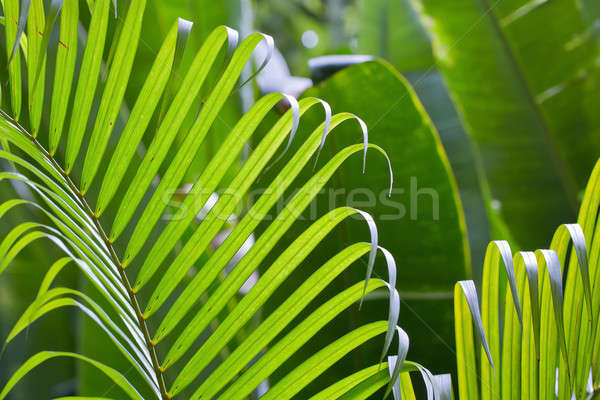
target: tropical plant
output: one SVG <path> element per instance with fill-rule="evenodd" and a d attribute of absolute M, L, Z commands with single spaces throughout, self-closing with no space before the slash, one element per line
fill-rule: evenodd
<path fill-rule="evenodd" d="M 443 76 L 465 127 L 475 143 L 480 154 L 494 208 L 508 227 L 517 244 L 526 248 L 539 248 L 549 241 L 556 226 L 565 221 L 575 219 L 581 190 L 600 153 L 598 107 L 598 88 L 600 75 L 596 64 L 600 50 L 596 34 L 597 22 L 589 8 L 592 2 L 575 0 L 557 1 L 472 1 L 417 0 L 411 1 L 430 37 L 435 62 Z M 548 22 L 561 19 L 560 26 Z"/>
<path fill-rule="evenodd" d="M 492 242 L 488 247 L 483 272 L 483 285 L 481 289 L 481 308 L 473 281 L 461 281 L 455 285 L 455 320 L 459 398 L 546 399 L 571 399 L 573 393 L 577 399 L 594 396 L 600 388 L 600 340 L 598 320 L 600 301 L 598 288 L 600 277 L 599 253 L 600 249 L 598 214 L 600 206 L 600 161 L 590 177 L 576 224 L 561 225 L 557 230 L 548 249 L 518 252 L 513 255 L 507 241 Z"/>
<path fill-rule="evenodd" d="M 456 179 L 464 211 L 472 262 L 472 277 L 475 282 L 480 282 L 482 265 L 486 246 L 492 237 L 498 236 L 506 238 L 506 234 L 496 235 L 495 231 L 502 228 L 497 226 L 498 219 L 494 217 L 486 187 L 485 176 L 478 161 L 476 149 L 457 110 L 434 58 L 430 38 L 409 0 L 363 0 L 357 2 L 360 6 L 360 29 L 358 41 L 358 51 L 368 54 L 374 54 L 384 58 L 392 64 L 410 83 L 439 134 Z"/>
<path fill-rule="evenodd" d="M 451 372 L 455 366 L 452 349 L 442 345 L 453 342 L 452 288 L 455 281 L 471 278 L 469 247 L 463 209 L 452 170 L 437 131 L 408 82 L 388 63 L 382 60 L 374 60 L 345 68 L 302 94 L 322 98 L 334 108 L 359 114 L 369 127 L 369 137 L 388 151 L 394 173 L 395 187 L 391 197 L 384 197 L 380 188 L 385 185 L 387 165 L 381 160 L 373 160 L 369 165 L 369 173 L 376 172 L 374 177 L 355 174 L 359 160 L 351 160 L 340 168 L 328 194 L 346 187 L 367 188 L 373 193 L 380 193 L 379 201 L 369 205 L 364 201 L 368 194 L 360 192 L 352 198 L 379 221 L 380 244 L 387 248 L 396 249 L 395 255 L 403 260 L 399 270 L 397 286 L 407 313 L 403 313 L 402 325 L 411 339 L 411 353 L 418 354 L 420 360 L 435 360 L 436 369 Z M 343 243 L 357 240 L 363 232 L 359 228 L 346 223 L 342 237 L 328 246 L 324 253 L 331 247 L 342 249 Z M 352 126 L 343 126 L 339 135 L 332 138 L 336 145 L 323 150 L 323 155 L 334 156 L 333 147 L 352 143 Z M 385 299 L 380 299 L 377 309 L 385 310 Z M 359 279 L 360 270 L 355 270 L 351 281 Z M 313 113 L 304 118 L 315 121 L 318 116 Z M 357 313 L 356 319 L 361 320 L 367 316 L 363 313 Z M 427 326 L 435 326 L 435 337 Z M 327 206 L 326 200 L 317 203 Z"/>
<path fill-rule="evenodd" d="M 0 179 L 12 181 L 27 195 L 0 204 L 0 217 L 20 207 L 29 207 L 40 215 L 39 222 L 21 222 L 5 235 L 0 246 L 0 273 L 4 272 L 23 248 L 40 239 L 48 239 L 66 255 L 52 263 L 41 282 L 38 293 L 6 338 L 5 347 L 34 322 L 57 309 L 74 306 L 94 321 L 130 365 L 122 371 L 78 352 L 43 351 L 26 360 L 0 391 L 0 400 L 33 368 L 51 359 L 69 357 L 85 362 L 102 372 L 129 398 L 246 398 L 322 328 L 344 310 L 378 289 L 390 294 L 388 320 L 368 323 L 344 335 L 297 365 L 260 398 L 292 398 L 346 354 L 375 336 L 386 334 L 379 363 L 311 394 L 313 399 L 363 399 L 387 385 L 387 393 L 414 399 L 408 371 L 419 370 L 424 375 L 429 395 L 450 396 L 449 377 L 435 377 L 419 365 L 405 360 L 409 339 L 397 324 L 399 312 L 395 262 L 390 252 L 378 246 L 378 232 L 370 214 L 347 207 L 335 208 L 316 221 L 282 251 L 246 295 L 235 303 L 236 292 L 269 254 L 275 254 L 279 240 L 335 171 L 351 154 L 363 154 L 363 166 L 369 148 L 386 156 L 382 149 L 368 142 L 367 129 L 362 120 L 350 113 L 331 114 L 328 104 L 313 97 L 298 101 L 286 95 L 272 94 L 263 97 L 237 122 L 208 165 L 204 168 L 173 217 L 163 228 L 160 221 L 228 97 L 238 88 L 238 78 L 257 45 L 263 41 L 272 46 L 271 37 L 257 33 L 249 35 L 237 47 L 237 32 L 222 26 L 211 32 L 186 71 L 181 61 L 192 24 L 180 18 L 171 26 L 131 111 L 123 121 L 123 98 L 132 74 L 146 2 L 132 0 L 125 11 L 119 8 L 116 28 L 110 24 L 110 0 L 87 2 L 91 16 L 87 32 L 80 25 L 79 0 L 53 0 L 45 10 L 43 0 L 3 0 L 9 87 L 0 114 L 1 158 L 10 163 Z M 336 225 L 350 216 L 361 216 L 368 225 L 372 240 L 349 245 L 309 276 L 251 333 L 239 337 L 244 327 L 281 284 Z M 226 278 L 221 275 L 227 264 L 335 128 L 346 121 L 358 121 L 364 143 L 348 146 L 339 151 L 300 188 Z M 315 106 L 324 106 L 326 117 L 284 165 L 279 165 L 276 177 L 214 253 L 207 257 L 206 249 L 289 135 L 288 148 L 304 113 Z M 283 99 L 291 108 L 272 126 L 228 183 L 223 178 L 269 110 Z M 368 252 L 367 277 L 315 308 L 312 302 L 339 274 Z M 75 266 L 90 283 L 79 288 L 54 285 L 69 266 Z M 389 280 L 371 278 L 378 250 L 385 256 Z M 219 187 L 224 193 L 195 228 L 193 221 Z M 398 353 L 384 361 L 395 335 L 398 339 Z M 52 55 L 56 58 L 54 77 L 46 71 Z M 52 39 L 53 28 L 60 19 L 59 40 Z M 203 92 L 199 111 L 193 106 Z M 132 368 L 138 377 L 125 377 Z M 151 144 L 145 149 L 144 135 Z"/>
<path fill-rule="evenodd" d="M 390 61 L 410 82 L 440 133 L 461 193 L 472 256 L 472 278 L 476 286 L 481 286 L 486 245 L 492 239 L 507 239 L 514 249 L 539 248 L 549 242 L 556 226 L 562 222 L 574 220 L 588 173 L 599 154 L 597 107 L 598 69 L 597 15 L 594 11 L 594 1 L 511 1 L 363 0 L 361 10 L 359 52 L 380 55 Z M 444 360 L 420 357 L 427 365 L 439 365 Z M 565 22 L 559 27 L 547 22 L 557 18 Z M 409 335 L 414 336 L 405 323 Z"/>

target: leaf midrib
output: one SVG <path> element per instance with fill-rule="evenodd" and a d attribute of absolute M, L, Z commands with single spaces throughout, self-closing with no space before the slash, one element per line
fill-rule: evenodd
<path fill-rule="evenodd" d="M 64 170 L 53 156 L 46 150 L 42 144 L 14 119 L 2 109 L 0 109 L 0 116 L 10 121 L 28 139 L 51 161 L 52 165 L 64 178 L 70 188 L 76 195 L 80 201 L 86 214 L 92 219 L 94 225 L 109 251 L 110 256 L 118 271 L 121 280 L 127 291 L 132 306 L 138 319 L 138 325 L 143 334 L 151 359 L 156 377 L 158 382 L 162 400 L 168 400 L 171 398 L 167 391 L 163 374 L 155 349 L 155 345 L 152 340 L 144 317 L 135 294 L 119 258 L 112 245 L 113 243 L 106 234 L 99 220 L 99 216 L 92 211 L 85 197 L 71 179 L 68 173 Z"/>
<path fill-rule="evenodd" d="M 577 186 L 571 170 L 568 165 L 557 151 L 557 147 L 550 128 L 540 108 L 533 95 L 532 90 L 528 83 L 522 68 L 515 56 L 512 48 L 501 25 L 494 9 L 497 4 L 503 0 L 496 0 L 493 5 L 489 5 L 489 0 L 479 0 L 491 23 L 493 30 L 495 31 L 504 51 L 507 60 L 512 68 L 515 76 L 525 93 L 526 100 L 532 111 L 534 118 L 539 123 L 542 138 L 546 144 L 550 158 L 565 191 L 569 205 L 574 213 L 577 213 Z"/>

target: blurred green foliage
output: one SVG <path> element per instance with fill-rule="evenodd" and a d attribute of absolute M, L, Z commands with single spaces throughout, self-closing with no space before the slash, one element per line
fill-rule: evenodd
<path fill-rule="evenodd" d="M 124 95 L 127 107 L 133 105 L 162 40 L 178 16 L 195 22 L 191 42 L 182 64 L 190 65 L 193 53 L 216 25 L 227 24 L 246 34 L 257 29 L 273 36 L 292 76 L 310 77 L 309 59 L 330 54 L 371 54 L 385 60 L 349 67 L 305 92 L 328 100 L 336 111 L 352 111 L 369 124 L 371 141 L 389 152 L 397 185 L 405 188 L 416 175 L 420 186 L 432 187 L 440 194 L 442 220 L 434 224 L 424 220 L 378 221 L 383 245 L 391 249 L 399 259 L 399 288 L 408 294 L 401 318 L 414 344 L 410 356 L 428 366 L 454 370 L 450 300 L 442 295 L 451 292 L 454 281 L 470 276 L 479 282 L 486 245 L 490 239 L 509 239 L 514 248 L 540 246 L 548 242 L 557 224 L 574 220 L 581 190 L 600 151 L 597 70 L 598 48 L 597 28 L 600 9 L 597 1 L 552 2 L 512 21 L 526 2 L 514 0 L 501 3 L 435 0 L 150 0 L 142 31 L 142 42 L 135 59 L 136 70 Z M 76 314 L 61 313 L 40 323 L 19 347 L 22 354 L 5 353 L 0 371 L 0 380 L 5 381 L 8 370 L 33 347 L 66 325 L 73 327 L 60 346 L 77 346 L 92 353 L 101 353 L 105 345 Z M 257 98 L 262 88 L 253 83 L 228 100 L 185 180 L 195 180 L 246 107 L 242 96 Z M 61 361 L 60 366 L 46 371 L 39 387 L 25 386 L 14 398 L 41 398 L 39 393 L 67 393 L 77 385 L 68 378 L 80 372 L 79 386 L 85 392 L 107 384 L 84 367 L 76 370 L 71 361 Z M 0 337 L 32 296 L 37 286 L 18 276 L 10 276 L 0 297 Z M 369 156 L 366 170 L 376 169 L 376 178 L 367 182 L 358 173 L 360 160 L 354 160 L 334 177 L 333 188 L 361 186 L 382 190 L 387 184 L 386 164 Z M 53 247 L 39 242 L 26 251 L 13 271 L 39 266 Z M 323 254 L 352 241 L 354 232 L 363 234 L 353 221 L 328 242 Z M 348 129 L 337 139 L 329 141 L 323 154 L 360 141 L 357 129 Z M 358 323 L 359 316 L 348 313 L 341 324 L 330 327 L 327 336 L 334 337 Z M 373 300 L 362 312 L 378 314 L 386 307 L 385 301 Z M 302 123 L 312 127 L 319 116 L 309 114 Z M 571 52 L 568 45 L 578 36 L 583 44 Z M 0 195 L 15 189 L 4 183 Z M 2 233 L 6 232 L 11 221 L 2 221 Z M 2 82 L 7 82 L 7 70 L 0 71 Z M 128 7 L 127 0 L 119 0 L 119 9 Z M 335 377 L 343 376 L 346 371 L 333 371 Z M 190 117 L 182 131 L 195 122 Z M 89 21 L 89 14 L 82 13 L 82 20 Z M 559 95 L 547 91 L 559 87 Z M 309 31 L 314 43 L 306 42 Z"/>

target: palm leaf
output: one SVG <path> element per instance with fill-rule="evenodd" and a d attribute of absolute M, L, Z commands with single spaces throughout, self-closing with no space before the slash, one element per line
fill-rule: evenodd
<path fill-rule="evenodd" d="M 600 205 L 599 186 L 600 162 L 598 162 L 590 178 L 582 204 L 578 224 L 560 225 L 548 249 L 516 253 L 513 258 L 506 243 L 494 243 L 489 246 L 484 267 L 481 318 L 474 285 L 467 291 L 472 297 L 468 303 L 455 296 L 455 308 L 459 389 L 461 396 L 486 398 L 518 399 L 523 398 L 554 399 L 558 390 L 559 398 L 586 398 L 589 383 L 598 386 L 598 325 L 596 316 L 600 297 L 594 290 L 599 269 L 598 256 L 599 241 L 597 216 Z M 480 351 L 482 360 L 479 366 L 475 363 L 476 345 L 472 335 L 474 323 L 485 350 Z M 499 262 L 505 263 L 509 285 L 499 275 Z M 504 326 L 499 325 L 498 316 L 503 306 Z M 492 374 L 493 365 L 499 366 L 501 374 Z M 566 274 L 565 285 L 563 289 L 563 278 Z M 588 382 L 591 370 L 592 381 Z"/>
<path fill-rule="evenodd" d="M 431 44 L 431 39 L 420 20 L 411 0 L 374 0 L 362 3 L 360 9 L 360 31 L 358 39 L 358 50 L 366 54 L 373 54 L 385 58 L 402 74 L 411 85 L 438 132 L 457 184 L 464 213 L 471 256 L 471 276 L 478 285 L 481 281 L 481 272 L 487 243 L 494 237 L 508 238 L 507 233 L 502 231 L 502 224 L 491 205 L 486 182 L 475 147 L 452 101 L 451 95 L 435 62 Z M 444 358 L 440 353 L 439 362 Z"/>
<path fill-rule="evenodd" d="M 23 248 L 38 240 L 48 240 L 65 254 L 48 268 L 37 295 L 6 338 L 5 346 L 37 320 L 58 309 L 72 306 L 82 311 L 103 331 L 139 377 L 128 381 L 123 372 L 80 354 L 64 352 L 40 352 L 24 362 L 5 386 L 0 395 L 3 399 L 22 378 L 38 365 L 56 357 L 70 357 L 89 363 L 110 378 L 129 398 L 138 399 L 151 392 L 154 398 L 166 399 L 192 391 L 188 398 L 239 398 L 248 395 L 339 314 L 376 289 L 387 289 L 391 300 L 388 320 L 369 323 L 344 335 L 301 362 L 266 393 L 266 398 L 290 399 L 349 352 L 373 338 L 385 334 L 381 361 L 386 357 L 396 331 L 401 341 L 394 366 L 379 365 L 381 373 L 357 373 L 330 387 L 331 398 L 362 398 L 386 385 L 396 397 L 413 393 L 408 371 L 417 368 L 426 378 L 430 396 L 448 391 L 446 381 L 436 379 L 423 368 L 404 361 L 408 347 L 407 335 L 397 327 L 400 304 L 396 286 L 396 266 L 391 253 L 380 247 L 388 267 L 389 280 L 370 278 L 378 249 L 378 231 L 370 214 L 347 207 L 332 210 L 303 232 L 275 260 L 245 297 L 228 309 L 240 287 L 269 254 L 274 254 L 280 239 L 332 175 L 352 154 L 361 153 L 364 163 L 368 148 L 388 157 L 380 147 L 368 143 L 366 125 L 352 113 L 332 115 L 327 104 L 311 97 L 298 102 L 289 96 L 274 94 L 262 98 L 239 120 L 184 199 L 185 211 L 163 226 L 159 223 L 174 192 L 189 176 L 189 168 L 228 98 L 236 91 L 239 75 L 261 40 L 272 46 L 271 37 L 252 33 L 237 46 L 237 32 L 225 27 L 216 28 L 200 49 L 186 72 L 179 67 L 191 23 L 175 20 L 160 49 L 123 128 L 117 122 L 134 65 L 146 1 L 132 1 L 109 44 L 110 0 L 95 0 L 85 43 L 78 43 L 78 37 L 86 37 L 78 26 L 79 5 L 77 0 L 53 1 L 45 14 L 42 0 L 24 1 L 20 9 L 14 0 L 3 1 L 6 21 L 19 21 L 17 28 L 5 22 L 9 64 L 11 108 L 0 110 L 1 157 L 15 167 L 0 176 L 29 188 L 35 199 L 10 200 L 0 205 L 0 216 L 22 206 L 38 210 L 44 218 L 39 222 L 23 222 L 12 229 L 0 243 L 0 273 L 7 269 Z M 372 233 L 370 243 L 357 242 L 336 254 L 295 291 L 224 359 L 218 358 L 272 294 L 339 222 L 352 215 L 361 215 Z M 340 124 L 358 119 L 364 142 L 338 150 L 300 189 L 226 278 L 219 280 L 228 263 L 280 197 Z M 269 187 L 210 258 L 201 258 L 240 202 L 289 136 L 284 152 L 288 149 L 303 113 L 315 105 L 324 105 L 326 118 L 281 167 Z M 274 124 L 230 183 L 223 178 L 270 109 L 285 97 L 292 107 Z M 332 297 L 309 314 L 303 313 L 335 277 L 368 252 L 366 278 Z M 90 282 L 82 290 L 54 285 L 67 266 L 75 266 Z M 44 91 L 47 54 L 56 47 L 56 69 L 52 90 Z M 222 188 L 232 196 L 221 196 L 198 226 L 194 221 L 215 190 Z M 231 54 L 216 82 L 210 81 L 226 47 Z M 27 118 L 20 124 L 22 82 L 27 89 Z M 189 130 L 181 131 L 185 121 L 195 117 L 198 95 L 208 92 Z M 50 33 L 61 9 L 59 42 L 53 41 Z M 21 46 L 27 49 L 27 74 L 21 75 Z M 42 117 L 45 101 L 51 105 L 48 127 Z M 138 153 L 146 135 L 151 143 L 140 160 Z M 211 333 L 211 324 L 225 309 L 228 313 Z M 174 72 L 184 79 L 172 94 Z M 78 45 L 84 46 L 80 66 L 76 72 Z M 152 293 L 145 302 L 141 290 Z M 138 166 L 132 177 L 126 172 Z M 119 136 L 114 148 L 110 139 Z M 108 48 L 109 60 L 102 60 Z"/>
<path fill-rule="evenodd" d="M 492 198 L 497 200 L 501 215 L 519 244 L 526 247 L 534 247 L 550 240 L 550 234 L 560 223 L 576 218 L 579 191 L 584 188 L 589 172 L 595 163 L 599 150 L 596 89 L 599 77 L 597 63 L 599 48 L 593 28 L 585 19 L 591 17 L 577 0 L 558 1 L 532 0 L 499 1 L 489 0 L 448 2 L 443 0 L 417 0 L 415 4 L 424 26 L 431 33 L 433 54 L 468 130 L 480 150 Z M 561 20 L 560 26 L 547 22 Z M 523 202 L 524 195 L 531 201 Z"/>

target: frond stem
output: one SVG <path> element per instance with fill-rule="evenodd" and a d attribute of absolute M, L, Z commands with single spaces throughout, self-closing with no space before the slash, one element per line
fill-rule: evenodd
<path fill-rule="evenodd" d="M 119 272 L 120 278 L 128 293 L 131 304 L 136 314 L 140 328 L 143 334 L 147 348 L 150 354 L 153 367 L 159 386 L 162 400 L 169 400 L 172 396 L 167 392 L 163 372 L 158 361 L 154 343 L 152 340 L 144 317 L 135 294 L 119 258 L 116 253 L 112 244 L 101 225 L 98 217 L 94 213 L 81 192 L 73 182 L 70 177 L 49 152 L 38 142 L 36 138 L 32 135 L 14 119 L 2 110 L 0 110 L 0 115 L 9 120 L 51 161 L 54 167 L 64 178 L 71 189 L 76 195 L 81 203 L 85 212 L 92 220 L 98 232 L 108 249 L 112 260 L 116 265 Z"/>

